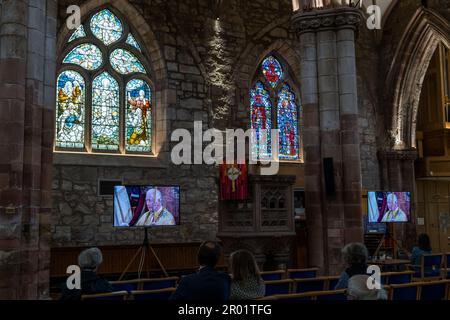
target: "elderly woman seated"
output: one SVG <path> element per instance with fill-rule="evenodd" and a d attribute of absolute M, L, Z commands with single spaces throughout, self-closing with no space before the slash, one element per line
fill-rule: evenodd
<path fill-rule="evenodd" d="M 347 292 L 348 300 L 387 300 L 387 293 L 382 287 L 379 283 L 379 289 L 375 288 L 369 288 L 369 284 L 374 280 L 368 278 L 370 277 L 366 275 L 355 275 L 348 280 L 348 285 Z"/>
<path fill-rule="evenodd" d="M 81 274 L 80 289 L 69 289 L 66 282 L 63 286 L 61 300 L 79 300 L 82 295 L 88 294 L 105 293 L 113 291 L 112 287 L 108 281 L 102 278 L 97 275 L 97 270 L 103 259 L 101 251 L 97 248 L 90 248 L 81 252 L 78 258 L 78 263 L 81 270 Z"/>
<path fill-rule="evenodd" d="M 348 285 L 348 280 L 352 277 L 356 275 L 367 275 L 367 271 L 368 267 L 367 263 L 368 257 L 368 251 L 364 244 L 360 243 L 351 243 L 342 248 L 342 254 L 347 266 L 345 270 L 341 275 L 338 282 L 335 287 L 335 290 L 342 289 L 346 289 Z"/>

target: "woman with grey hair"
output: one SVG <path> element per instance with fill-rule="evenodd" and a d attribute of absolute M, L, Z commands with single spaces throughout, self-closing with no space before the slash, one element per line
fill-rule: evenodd
<path fill-rule="evenodd" d="M 82 295 L 112 292 L 113 289 L 110 283 L 105 279 L 98 276 L 97 271 L 100 264 L 102 263 L 103 259 L 100 249 L 96 248 L 90 248 L 81 252 L 78 258 L 78 264 L 81 270 L 81 274 L 80 289 L 68 289 L 66 282 L 63 286 L 61 300 L 79 300 Z"/>
<path fill-rule="evenodd" d="M 348 286 L 348 280 L 352 277 L 356 275 L 367 275 L 367 271 L 368 267 L 367 265 L 368 255 L 368 251 L 364 244 L 360 243 L 351 243 L 342 248 L 342 254 L 347 266 L 345 270 L 341 275 L 338 282 L 335 287 L 335 290 L 342 289 L 346 289 Z"/>
<path fill-rule="evenodd" d="M 348 300 L 387 300 L 387 295 L 386 291 L 382 288 L 381 283 L 379 289 L 375 288 L 369 288 L 368 282 L 369 284 L 373 280 L 370 280 L 368 275 L 355 275 L 348 280 L 348 285 L 347 292 Z"/>

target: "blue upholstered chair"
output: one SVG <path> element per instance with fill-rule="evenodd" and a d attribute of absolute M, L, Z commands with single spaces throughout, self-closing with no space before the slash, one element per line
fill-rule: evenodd
<path fill-rule="evenodd" d="M 286 280 L 267 281 L 265 282 L 266 290 L 265 296 L 278 295 L 283 294 L 287 294 L 291 293 L 291 289 L 293 285 L 293 280 L 289 279 L 284 279 Z"/>
<path fill-rule="evenodd" d="M 308 268 L 306 269 L 288 269 L 287 272 L 287 277 L 291 279 L 299 279 L 314 278 L 317 276 L 318 268 Z"/>

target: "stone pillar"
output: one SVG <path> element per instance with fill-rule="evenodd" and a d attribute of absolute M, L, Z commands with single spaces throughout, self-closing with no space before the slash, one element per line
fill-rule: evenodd
<path fill-rule="evenodd" d="M 309 266 L 319 266 L 324 274 L 334 274 L 341 271 L 342 263 L 340 251 L 345 244 L 354 241 L 363 241 L 363 229 L 361 189 L 362 187 L 358 122 L 355 45 L 355 33 L 360 20 L 359 9 L 343 7 L 341 8 L 298 13 L 292 18 L 299 35 L 301 50 L 301 65 L 302 97 L 304 112 L 305 179 Z M 323 158 L 333 158 L 335 194 L 326 194 L 323 165 Z"/>
<path fill-rule="evenodd" d="M 57 13 L 56 0 L 31 1 L 25 0 L 4 0 L 2 4 L 0 23 L 0 201 L 0 299 L 46 299 L 49 294 L 50 227 L 51 199 L 52 160 L 55 93 L 55 57 L 56 17 Z"/>

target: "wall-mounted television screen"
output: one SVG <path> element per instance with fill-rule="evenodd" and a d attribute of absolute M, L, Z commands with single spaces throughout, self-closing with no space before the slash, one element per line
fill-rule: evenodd
<path fill-rule="evenodd" d="M 411 196 L 410 192 L 383 192 L 377 191 L 375 192 L 368 192 L 368 217 L 369 223 L 380 223 L 403 222 L 409 222 L 411 214 Z"/>
<path fill-rule="evenodd" d="M 142 227 L 165 226 L 174 226 L 180 224 L 180 186 L 153 186 L 155 185 L 139 186 L 135 185 L 133 186 L 115 186 L 114 191 L 114 227 Z"/>

